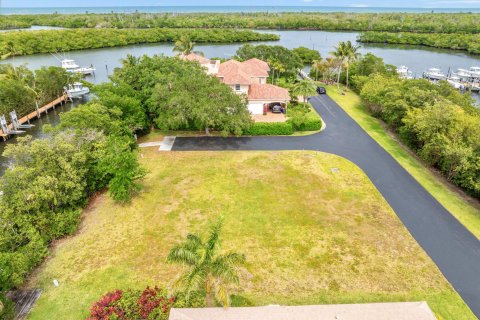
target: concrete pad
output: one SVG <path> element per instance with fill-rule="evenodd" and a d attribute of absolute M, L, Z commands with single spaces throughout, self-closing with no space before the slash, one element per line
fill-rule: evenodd
<path fill-rule="evenodd" d="M 172 148 L 175 141 L 176 136 L 166 136 L 160 145 L 159 151 L 171 151 Z"/>
<path fill-rule="evenodd" d="M 163 141 L 157 141 L 153 142 L 148 142 L 139 144 L 140 149 L 141 148 L 150 147 L 154 147 L 161 146 L 162 142 Z"/>

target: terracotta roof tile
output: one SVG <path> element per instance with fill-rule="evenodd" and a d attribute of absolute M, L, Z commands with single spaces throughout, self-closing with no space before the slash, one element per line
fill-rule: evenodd
<path fill-rule="evenodd" d="M 245 72 L 244 68 L 243 68 L 241 63 L 235 60 L 230 60 L 221 64 L 220 65 L 219 70 L 217 76 L 222 79 L 224 83 L 229 84 L 251 84 L 251 76 Z"/>
<path fill-rule="evenodd" d="M 181 54 L 180 57 L 181 59 L 191 61 L 197 61 L 201 64 L 206 64 L 210 63 L 210 59 L 204 57 L 200 55 L 193 53 L 191 53 L 187 55 Z"/>
<path fill-rule="evenodd" d="M 249 100 L 275 100 L 277 99 L 282 101 L 286 100 L 290 100 L 290 96 L 288 90 L 274 85 L 268 84 L 251 84 L 250 87 L 248 96 Z"/>
<path fill-rule="evenodd" d="M 267 62 L 261 60 L 256 58 L 252 58 L 252 59 L 247 60 L 242 63 L 244 65 L 246 65 L 250 67 L 255 70 L 261 70 L 267 74 L 268 75 L 269 70 L 270 72 L 270 68 Z"/>

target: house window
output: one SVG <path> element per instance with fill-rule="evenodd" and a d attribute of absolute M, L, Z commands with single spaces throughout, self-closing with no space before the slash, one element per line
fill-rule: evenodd
<path fill-rule="evenodd" d="M 235 91 L 240 91 L 241 87 L 241 85 L 240 84 L 236 84 L 235 87 Z"/>

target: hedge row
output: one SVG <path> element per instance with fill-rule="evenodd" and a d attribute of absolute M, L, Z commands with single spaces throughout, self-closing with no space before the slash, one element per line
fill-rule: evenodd
<path fill-rule="evenodd" d="M 292 124 L 288 122 L 280 122 L 268 123 L 258 122 L 260 123 L 255 123 L 248 129 L 244 133 L 244 135 L 260 135 L 258 136 L 265 135 L 292 135 L 295 131 Z"/>
<path fill-rule="evenodd" d="M 292 124 L 293 127 L 295 131 L 316 131 L 321 129 L 322 127 L 322 120 L 320 119 L 316 119 L 310 118 L 312 119 L 306 119 L 302 124 L 298 125 Z"/>

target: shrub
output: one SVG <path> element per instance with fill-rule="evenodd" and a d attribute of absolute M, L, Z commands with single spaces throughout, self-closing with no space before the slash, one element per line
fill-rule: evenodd
<path fill-rule="evenodd" d="M 302 105 L 298 105 L 293 107 L 289 110 L 288 116 L 289 116 L 288 122 L 292 124 L 294 131 L 316 131 L 321 129 L 322 125 L 322 121 L 319 117 L 311 115 L 311 107 L 309 104 L 305 109 Z"/>
<path fill-rule="evenodd" d="M 15 306 L 13 302 L 4 295 L 0 293 L 0 319 L 5 320 L 10 320 L 14 319 L 15 315 Z"/>
<path fill-rule="evenodd" d="M 254 123 L 249 129 L 245 130 L 244 135 L 292 135 L 294 132 L 293 125 L 289 122 L 284 122 L 282 123 Z"/>
<path fill-rule="evenodd" d="M 166 290 L 157 287 L 153 288 L 147 287 L 144 291 L 136 290 L 126 290 L 128 291 L 117 290 L 106 294 L 90 308 L 90 315 L 86 320 L 141 320 L 145 319 L 152 320 L 166 320 L 170 310 L 174 303 L 176 298 L 172 296 L 168 296 Z"/>
<path fill-rule="evenodd" d="M 292 124 L 293 126 L 295 131 L 315 131 L 320 130 L 322 126 L 322 122 L 321 119 L 317 119 L 307 118 L 304 122 L 297 124 L 295 124 L 292 120 Z"/>

